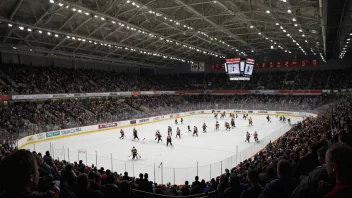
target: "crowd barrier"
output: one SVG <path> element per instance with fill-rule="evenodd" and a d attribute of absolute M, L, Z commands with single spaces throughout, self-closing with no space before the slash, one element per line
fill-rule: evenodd
<path fill-rule="evenodd" d="M 226 168 L 230 169 L 236 166 L 242 161 L 251 157 L 265 147 L 269 142 L 273 142 L 287 132 L 292 127 L 286 124 L 281 127 L 264 138 L 260 139 L 259 143 L 253 143 L 248 147 L 242 150 L 238 150 L 238 146 L 234 146 L 234 155 L 215 163 L 203 165 L 195 162 L 193 167 L 177 168 L 164 166 L 162 161 L 152 165 L 148 164 L 143 164 L 143 161 L 127 161 L 114 158 L 113 154 L 109 155 L 99 153 L 99 151 L 91 152 L 84 150 L 72 150 L 68 147 L 57 148 L 55 145 L 55 139 L 91 133 L 123 127 L 145 124 L 182 117 L 203 114 L 210 114 L 216 111 L 230 113 L 237 113 L 239 114 L 244 112 L 249 114 L 276 115 L 297 116 L 301 117 L 310 116 L 315 117 L 316 114 L 305 112 L 275 111 L 256 110 L 199 110 L 195 111 L 183 112 L 139 119 L 93 125 L 40 133 L 20 139 L 18 142 L 18 148 L 23 148 L 43 152 L 49 150 L 53 158 L 61 160 L 65 160 L 71 162 L 82 160 L 87 165 L 94 164 L 98 167 L 103 167 L 118 173 L 128 172 L 130 176 L 136 177 L 141 173 L 148 173 L 150 180 L 160 183 L 170 182 L 176 184 L 182 184 L 185 180 L 192 181 L 197 174 L 201 179 L 209 180 L 222 174 Z"/>

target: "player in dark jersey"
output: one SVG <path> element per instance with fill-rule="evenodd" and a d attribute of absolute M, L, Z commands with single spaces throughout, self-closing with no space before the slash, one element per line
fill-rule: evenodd
<path fill-rule="evenodd" d="M 244 141 L 250 143 L 250 134 L 247 130 L 246 135 L 246 141 Z"/>
<path fill-rule="evenodd" d="M 121 137 L 120 135 L 120 139 L 124 139 L 125 135 L 123 129 L 121 129 L 120 131 Z"/>
<path fill-rule="evenodd" d="M 137 154 L 137 150 L 133 145 L 133 149 L 132 147 L 131 151 L 133 158 L 131 159 L 136 159 L 134 158 L 138 159 L 137 155 L 138 153 Z"/>
<path fill-rule="evenodd" d="M 207 125 L 204 123 L 202 127 L 203 129 L 203 133 L 208 132 L 206 131 Z"/>
<path fill-rule="evenodd" d="M 193 137 L 195 134 L 198 138 L 198 130 L 196 126 L 194 126 L 193 133 Z"/>
<path fill-rule="evenodd" d="M 133 132 L 134 139 L 138 139 L 139 140 L 137 132 L 137 131 L 134 127 Z"/>
<path fill-rule="evenodd" d="M 158 144 L 160 140 L 161 141 L 162 141 L 161 137 L 162 137 L 160 132 L 158 129 L 155 135 L 156 136 L 155 140 L 158 139 Z"/>
<path fill-rule="evenodd" d="M 172 138 L 169 134 L 167 137 L 167 146 L 170 144 L 172 147 Z"/>
<path fill-rule="evenodd" d="M 235 123 L 235 121 L 233 117 L 231 120 L 231 126 L 232 128 L 236 128 Z"/>
<path fill-rule="evenodd" d="M 176 133 L 176 137 L 177 139 L 177 135 L 180 139 L 181 137 L 180 131 L 181 132 L 179 128 L 180 127 L 177 127 Z"/>

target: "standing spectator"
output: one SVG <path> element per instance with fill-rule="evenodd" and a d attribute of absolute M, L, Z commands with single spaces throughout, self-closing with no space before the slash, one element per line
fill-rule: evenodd
<path fill-rule="evenodd" d="M 249 184 L 250 182 L 251 187 L 248 189 L 242 192 L 241 197 L 242 198 L 258 198 L 259 195 L 263 189 L 261 185 L 258 183 L 259 179 L 258 175 L 258 171 L 254 170 L 249 170 L 248 173 L 247 177 Z"/>
<path fill-rule="evenodd" d="M 326 167 L 329 177 L 336 179 L 336 184 L 331 192 L 324 196 L 324 198 L 350 198 L 352 194 L 352 168 L 351 170 L 352 164 L 352 149 L 344 144 L 339 143 L 334 145 L 329 148 L 326 154 Z M 324 187 L 324 182 L 321 182 L 320 185 Z"/>
<path fill-rule="evenodd" d="M 34 190 L 38 187 L 39 175 L 38 166 L 35 159 L 34 155 L 30 152 L 26 150 L 19 150 L 11 154 L 3 160 L 0 165 L 0 184 L 2 188 L 5 191 L 4 194 L 0 195 L 1 198 L 59 198 L 59 191 L 55 187 L 45 193 L 37 192 Z"/>
<path fill-rule="evenodd" d="M 144 191 L 148 192 L 153 193 L 153 188 L 152 183 L 148 180 L 149 176 L 147 172 L 146 174 L 145 172 L 144 177 L 143 183 L 145 187 Z"/>
<path fill-rule="evenodd" d="M 97 190 L 91 190 L 90 187 L 90 183 L 88 177 L 85 173 L 83 173 L 77 177 L 77 187 L 76 192 L 77 198 L 103 198 L 104 196 L 104 195 L 101 191 Z"/>
<path fill-rule="evenodd" d="M 144 182 L 143 175 L 141 172 L 139 175 L 139 179 L 136 179 L 136 183 L 138 191 L 139 190 L 144 191 L 145 188 L 143 182 Z"/>
<path fill-rule="evenodd" d="M 192 184 L 192 188 L 191 193 L 192 195 L 204 193 L 203 192 L 201 188 L 201 183 L 199 181 L 199 177 L 197 176 L 196 175 L 195 180 Z"/>
<path fill-rule="evenodd" d="M 82 160 L 79 160 L 78 168 L 81 169 L 83 167 L 84 169 L 85 165 L 85 163 L 84 165 Z"/>
<path fill-rule="evenodd" d="M 125 180 L 129 181 L 130 179 L 129 175 L 128 177 L 128 172 L 124 172 L 123 180 Z"/>
<path fill-rule="evenodd" d="M 259 197 L 262 198 L 289 198 L 291 194 L 294 190 L 299 184 L 299 182 L 291 177 L 291 165 L 289 161 L 283 159 L 278 162 L 277 169 L 278 179 L 274 180 L 267 184 L 263 191 L 262 192 Z"/>
<path fill-rule="evenodd" d="M 48 163 L 46 164 L 51 165 L 52 159 L 50 155 L 50 152 L 48 151 L 46 151 L 45 156 L 43 158 L 45 163 Z"/>

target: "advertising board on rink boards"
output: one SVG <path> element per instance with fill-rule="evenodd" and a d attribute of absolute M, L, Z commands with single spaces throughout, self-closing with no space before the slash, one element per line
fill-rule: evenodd
<path fill-rule="evenodd" d="M 98 131 L 106 128 L 106 130 L 111 129 L 115 127 L 120 127 L 134 125 L 139 121 L 140 124 L 150 123 L 152 122 L 165 120 L 170 119 L 180 118 L 186 116 L 202 114 L 212 114 L 212 110 L 196 110 L 196 111 L 176 113 L 163 115 L 152 117 L 135 120 L 128 120 L 112 123 L 106 123 L 95 125 L 78 127 L 74 128 L 51 131 L 46 132 L 28 136 L 18 140 L 18 148 L 26 144 L 32 144 L 38 141 L 41 141 L 47 139 L 54 139 L 60 136 L 68 136 L 72 134 L 77 134 Z M 276 111 L 257 110 L 251 110 L 247 111 L 256 114 L 275 114 L 279 113 L 282 114 L 296 116 L 301 116 L 316 117 L 317 115 L 313 113 L 301 112 Z M 216 109 L 215 111 L 230 113 L 238 113 L 243 112 L 242 110 L 230 109 Z"/>

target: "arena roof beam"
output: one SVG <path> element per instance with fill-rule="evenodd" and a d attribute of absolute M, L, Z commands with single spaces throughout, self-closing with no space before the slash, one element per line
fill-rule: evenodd
<path fill-rule="evenodd" d="M 93 62 L 109 64 L 119 66 L 124 65 L 122 66 L 135 67 L 155 68 L 155 67 L 167 69 L 174 69 L 171 67 L 160 66 L 153 64 L 143 63 L 135 61 L 122 60 L 118 60 L 110 58 L 105 58 L 98 56 L 90 55 L 74 54 L 58 51 L 54 53 L 62 56 L 56 57 L 59 58 L 71 60 L 74 59 L 85 61 L 88 62 Z M 28 50 L 21 50 L 23 49 L 19 48 L 16 50 L 9 49 L 6 45 L 0 45 L 2 49 L 1 50 L 1 51 L 11 53 L 21 54 L 33 56 L 38 56 L 42 57 L 42 54 L 38 54 L 31 52 Z M 54 52 L 45 49 L 37 48 L 33 48 L 33 51 L 37 52 L 42 53 L 52 54 Z M 66 57 L 70 57 L 71 58 L 66 58 Z"/>
<path fill-rule="evenodd" d="M 188 10 L 194 14 L 199 15 L 197 16 L 202 17 L 202 19 L 206 21 L 211 25 L 218 29 L 219 31 L 223 31 L 226 34 L 232 37 L 237 39 L 240 42 L 245 45 L 250 47 L 250 48 L 255 50 L 255 47 L 254 47 L 241 38 L 234 34 L 229 31 L 221 26 L 215 23 L 211 20 L 204 16 L 192 7 L 188 5 L 181 0 L 172 0 L 176 3 L 183 6 Z"/>
<path fill-rule="evenodd" d="M 80 48 L 81 51 L 90 52 L 89 55 L 89 56 L 94 54 L 95 53 L 106 54 L 109 52 L 102 51 L 98 51 L 96 50 L 102 46 L 98 45 L 97 46 L 94 50 L 88 49 Z M 70 53 L 74 55 L 78 54 L 77 53 L 73 53 L 71 52 L 77 48 L 73 47 L 66 45 L 68 46 L 60 46 L 63 48 L 71 50 L 70 52 L 66 52 L 66 53 Z M 144 61 L 151 61 L 150 57 L 146 58 L 143 58 L 135 56 L 131 56 L 128 58 L 132 58 Z M 37 43 L 43 45 L 54 45 L 51 43 L 37 41 L 33 41 L 29 40 L 26 42 Z M 57 51 L 52 51 L 50 49 L 46 49 L 45 47 L 45 50 L 46 50 L 50 51 L 50 54 L 47 54 L 47 58 L 52 53 L 54 53 L 55 54 L 59 52 L 64 52 L 59 50 Z M 154 57 L 159 59 L 153 60 L 155 62 L 159 62 L 159 60 L 164 60 L 165 62 L 169 60 L 170 59 L 162 59 L 159 57 Z M 24 40 L 18 37 L 9 37 L 13 40 L 19 40 L 21 41 Z M 44 49 L 43 47 L 38 47 L 33 45 L 29 47 L 32 49 L 32 50 L 38 48 Z M 120 60 L 126 60 L 124 59 L 116 59 L 115 57 L 115 61 Z M 121 54 L 113 54 L 116 56 L 121 56 Z M 23 46 L 19 46 L 16 48 L 20 48 Z M 2 45 L 5 46 L 9 44 L 7 44 Z M 15 46 L 13 45 L 11 44 L 11 46 Z"/>
<path fill-rule="evenodd" d="M 237 15 L 240 14 L 241 18 L 248 26 L 252 26 L 253 28 L 254 29 L 258 31 L 254 33 L 257 34 L 259 32 L 263 33 L 261 34 L 272 33 L 270 32 L 263 32 L 263 30 L 259 30 L 255 24 L 254 26 L 251 22 L 251 19 L 245 14 L 240 13 L 240 9 L 238 7 L 234 2 L 230 1 L 231 5 L 233 5 L 234 9 L 235 8 L 237 9 L 234 11 L 230 10 L 230 8 L 229 8 L 220 2 L 220 0 L 216 3 L 221 7 L 226 10 L 230 12 L 231 14 L 235 16 L 237 13 Z M 259 36 L 264 40 L 265 40 L 264 36 L 262 35 Z M 264 35 L 270 39 L 276 39 L 274 38 L 269 38 L 271 37 Z M 281 44 L 283 48 L 287 48 L 286 47 Z M 247 34 L 251 34 L 253 33 L 249 33 Z M 263 12 L 263 11 L 264 10 L 260 11 Z M 237 35 L 239 35 L 238 33 Z M 269 40 L 268 42 L 270 42 Z M 248 27 L 247 28 L 248 30 Z"/>
<path fill-rule="evenodd" d="M 124 44 L 120 44 L 102 40 L 88 37 L 84 36 L 76 35 L 76 34 L 59 31 L 46 28 L 39 28 L 42 30 L 48 32 L 55 33 L 61 35 L 65 35 L 72 37 L 79 37 L 83 39 L 96 41 L 96 42 L 109 44 L 112 45 L 117 45 L 121 47 L 128 48 L 134 48 L 135 50 L 142 51 L 148 51 L 152 53 L 160 54 L 162 56 L 172 57 L 172 55 L 167 54 L 163 54 L 159 52 L 150 50 L 148 50 L 137 47 Z M 8 23 L 14 24 L 26 27 L 29 27 L 33 29 L 37 29 L 33 25 L 22 23 L 11 21 L 7 19 L 0 17 L 0 21 L 2 21 Z M 173 58 L 183 59 L 185 58 L 175 57 Z"/>
<path fill-rule="evenodd" d="M 71 6 L 69 7 L 74 7 L 78 9 L 86 10 L 92 14 L 102 16 L 108 19 L 114 20 L 114 21 L 123 23 L 131 27 L 142 30 L 143 31 L 151 33 L 158 37 L 162 37 L 166 39 L 173 40 L 171 41 L 177 42 L 196 48 L 200 49 L 200 50 L 209 52 L 214 54 L 218 54 L 224 56 L 225 56 L 224 54 L 199 47 L 185 43 L 182 42 L 169 37 L 170 36 L 161 35 L 157 33 L 152 31 L 130 23 L 113 16 L 108 15 L 104 13 L 97 12 L 91 9 L 80 4 L 69 2 L 65 0 L 59 0 L 55 2 L 60 2 L 64 4 Z"/>
<path fill-rule="evenodd" d="M 182 27 L 182 24 L 178 26 L 177 25 L 175 26 L 171 25 L 164 20 L 160 20 L 156 15 L 152 15 L 150 16 L 152 17 L 148 18 L 144 15 L 143 16 L 148 19 L 146 20 L 139 24 L 139 26 L 141 26 L 146 23 L 150 22 L 151 19 L 154 19 L 160 23 L 155 27 L 153 29 L 157 31 L 170 30 L 170 29 L 177 30 L 177 33 L 173 34 L 174 35 L 169 35 L 170 38 L 172 38 L 181 34 L 186 35 L 185 33 L 189 32 L 191 30 L 187 29 L 185 31 Z M 167 19 L 171 19 L 174 17 L 172 17 L 178 10 L 179 9 L 175 9 L 171 14 L 171 15 L 163 13 L 160 12 L 159 9 L 149 7 L 148 4 L 150 4 L 154 1 L 151 1 L 146 4 L 143 4 L 140 2 L 137 3 L 141 5 L 141 6 L 153 11 L 157 11 L 157 12 L 162 14 L 162 16 L 169 18 Z M 224 50 L 225 51 L 229 51 L 229 48 L 223 45 L 219 45 L 219 43 L 217 42 L 213 42 L 209 40 L 207 40 L 209 44 L 214 46 L 214 45 Z M 193 35 L 189 37 L 193 37 L 195 35 L 198 37 L 196 38 L 203 40 L 203 38 L 196 33 L 195 34 L 191 34 Z M 158 27 L 162 25 L 168 26 L 166 27 L 168 28 L 158 29 Z M 130 18 L 130 19 L 128 22 L 133 19 L 134 16 Z M 188 39 L 184 40 L 182 41 L 184 42 L 188 40 Z M 180 20 L 176 20 L 179 22 L 180 22 Z M 192 23 L 191 27 L 193 25 Z"/>

